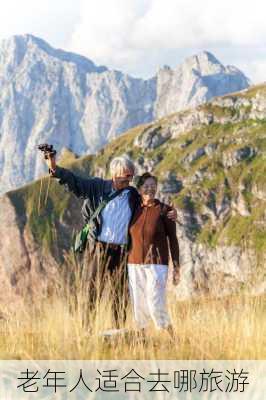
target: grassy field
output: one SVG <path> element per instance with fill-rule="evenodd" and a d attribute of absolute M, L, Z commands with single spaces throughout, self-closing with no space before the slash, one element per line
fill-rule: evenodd
<path fill-rule="evenodd" d="M 79 273 L 74 271 L 71 285 L 65 281 L 55 283 L 54 293 L 32 301 L 27 301 L 16 307 L 16 311 L 1 310 L 2 317 L 0 321 L 0 359 L 155 359 L 217 359 L 266 359 L 266 295 L 253 297 L 242 294 L 220 298 L 214 298 L 204 297 L 187 301 L 177 301 L 173 293 L 169 293 L 168 300 L 169 308 L 175 332 L 173 342 L 166 333 L 159 332 L 151 325 L 147 333 L 147 337 L 145 342 L 138 339 L 137 335 L 132 334 L 131 337 L 121 337 L 107 343 L 99 336 L 100 332 L 112 327 L 111 315 L 108 288 L 102 301 L 97 303 L 95 313 L 88 318 L 86 299 L 86 288 L 82 283 L 82 278 Z M 126 327 L 133 331 L 134 327 L 131 311 L 129 306 Z M 89 320 L 84 324 L 84 318 Z"/>

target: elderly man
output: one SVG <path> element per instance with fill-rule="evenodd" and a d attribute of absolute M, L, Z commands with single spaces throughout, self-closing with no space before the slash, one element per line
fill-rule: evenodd
<path fill-rule="evenodd" d="M 97 177 L 82 178 L 74 174 L 70 171 L 57 165 L 55 155 L 49 155 L 46 160 L 49 170 L 51 176 L 59 179 L 59 183 L 67 185 L 69 190 L 79 197 L 85 199 L 82 208 L 82 212 L 85 222 L 88 222 L 95 211 L 104 200 L 108 202 L 95 220 L 95 223 L 90 233 L 90 239 L 87 245 L 85 257 L 88 265 L 89 299 L 89 304 L 92 312 L 97 296 L 101 296 L 105 282 L 110 279 L 111 286 L 113 293 L 112 298 L 110 299 L 116 327 L 120 325 L 119 315 L 124 323 L 128 295 L 127 291 L 126 260 L 127 262 L 128 229 L 135 210 L 139 204 L 140 200 L 140 196 L 134 187 L 130 186 L 130 182 L 133 178 L 135 171 L 134 165 L 128 157 L 124 156 L 117 157 L 112 160 L 110 164 L 111 179 L 107 180 Z M 176 211 L 174 210 L 168 214 L 171 219 L 176 219 Z"/>

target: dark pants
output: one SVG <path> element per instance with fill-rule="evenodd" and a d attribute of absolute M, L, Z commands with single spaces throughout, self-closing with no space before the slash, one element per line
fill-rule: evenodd
<path fill-rule="evenodd" d="M 126 309 L 128 302 L 128 289 L 127 266 L 127 254 L 124 248 L 120 246 L 111 245 L 99 242 L 89 243 L 87 247 L 85 261 L 88 274 L 88 293 L 89 313 L 91 314 L 95 309 L 96 304 L 98 300 L 101 300 L 105 286 L 109 282 L 111 290 L 110 296 L 105 301 L 111 301 L 112 313 L 116 328 L 117 328 L 124 324 L 126 319 Z"/>

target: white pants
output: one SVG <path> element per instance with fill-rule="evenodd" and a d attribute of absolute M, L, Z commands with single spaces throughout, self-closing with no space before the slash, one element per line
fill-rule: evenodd
<path fill-rule="evenodd" d="M 170 319 L 167 311 L 166 302 L 166 288 L 168 272 L 168 265 L 144 264 L 128 264 L 129 286 L 131 300 L 133 307 L 134 316 L 137 324 L 140 329 L 146 327 L 150 318 L 152 319 L 158 329 L 167 327 L 170 323 Z"/>

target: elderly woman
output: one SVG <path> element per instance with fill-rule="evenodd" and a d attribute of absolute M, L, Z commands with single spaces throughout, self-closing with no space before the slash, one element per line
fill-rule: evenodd
<path fill-rule="evenodd" d="M 148 173 L 144 173 L 140 178 L 137 184 L 137 187 L 141 196 L 141 203 L 135 212 L 130 227 L 131 244 L 129 253 L 128 262 L 129 285 L 131 300 L 133 305 L 134 315 L 138 328 L 142 329 L 146 328 L 150 317 L 153 321 L 158 329 L 166 329 L 172 334 L 172 329 L 166 305 L 166 288 L 168 272 L 169 256 L 169 247 L 173 264 L 173 282 L 175 286 L 179 281 L 179 248 L 176 233 L 176 224 L 166 216 L 171 207 L 161 202 L 155 198 L 157 187 L 157 178 Z"/>

